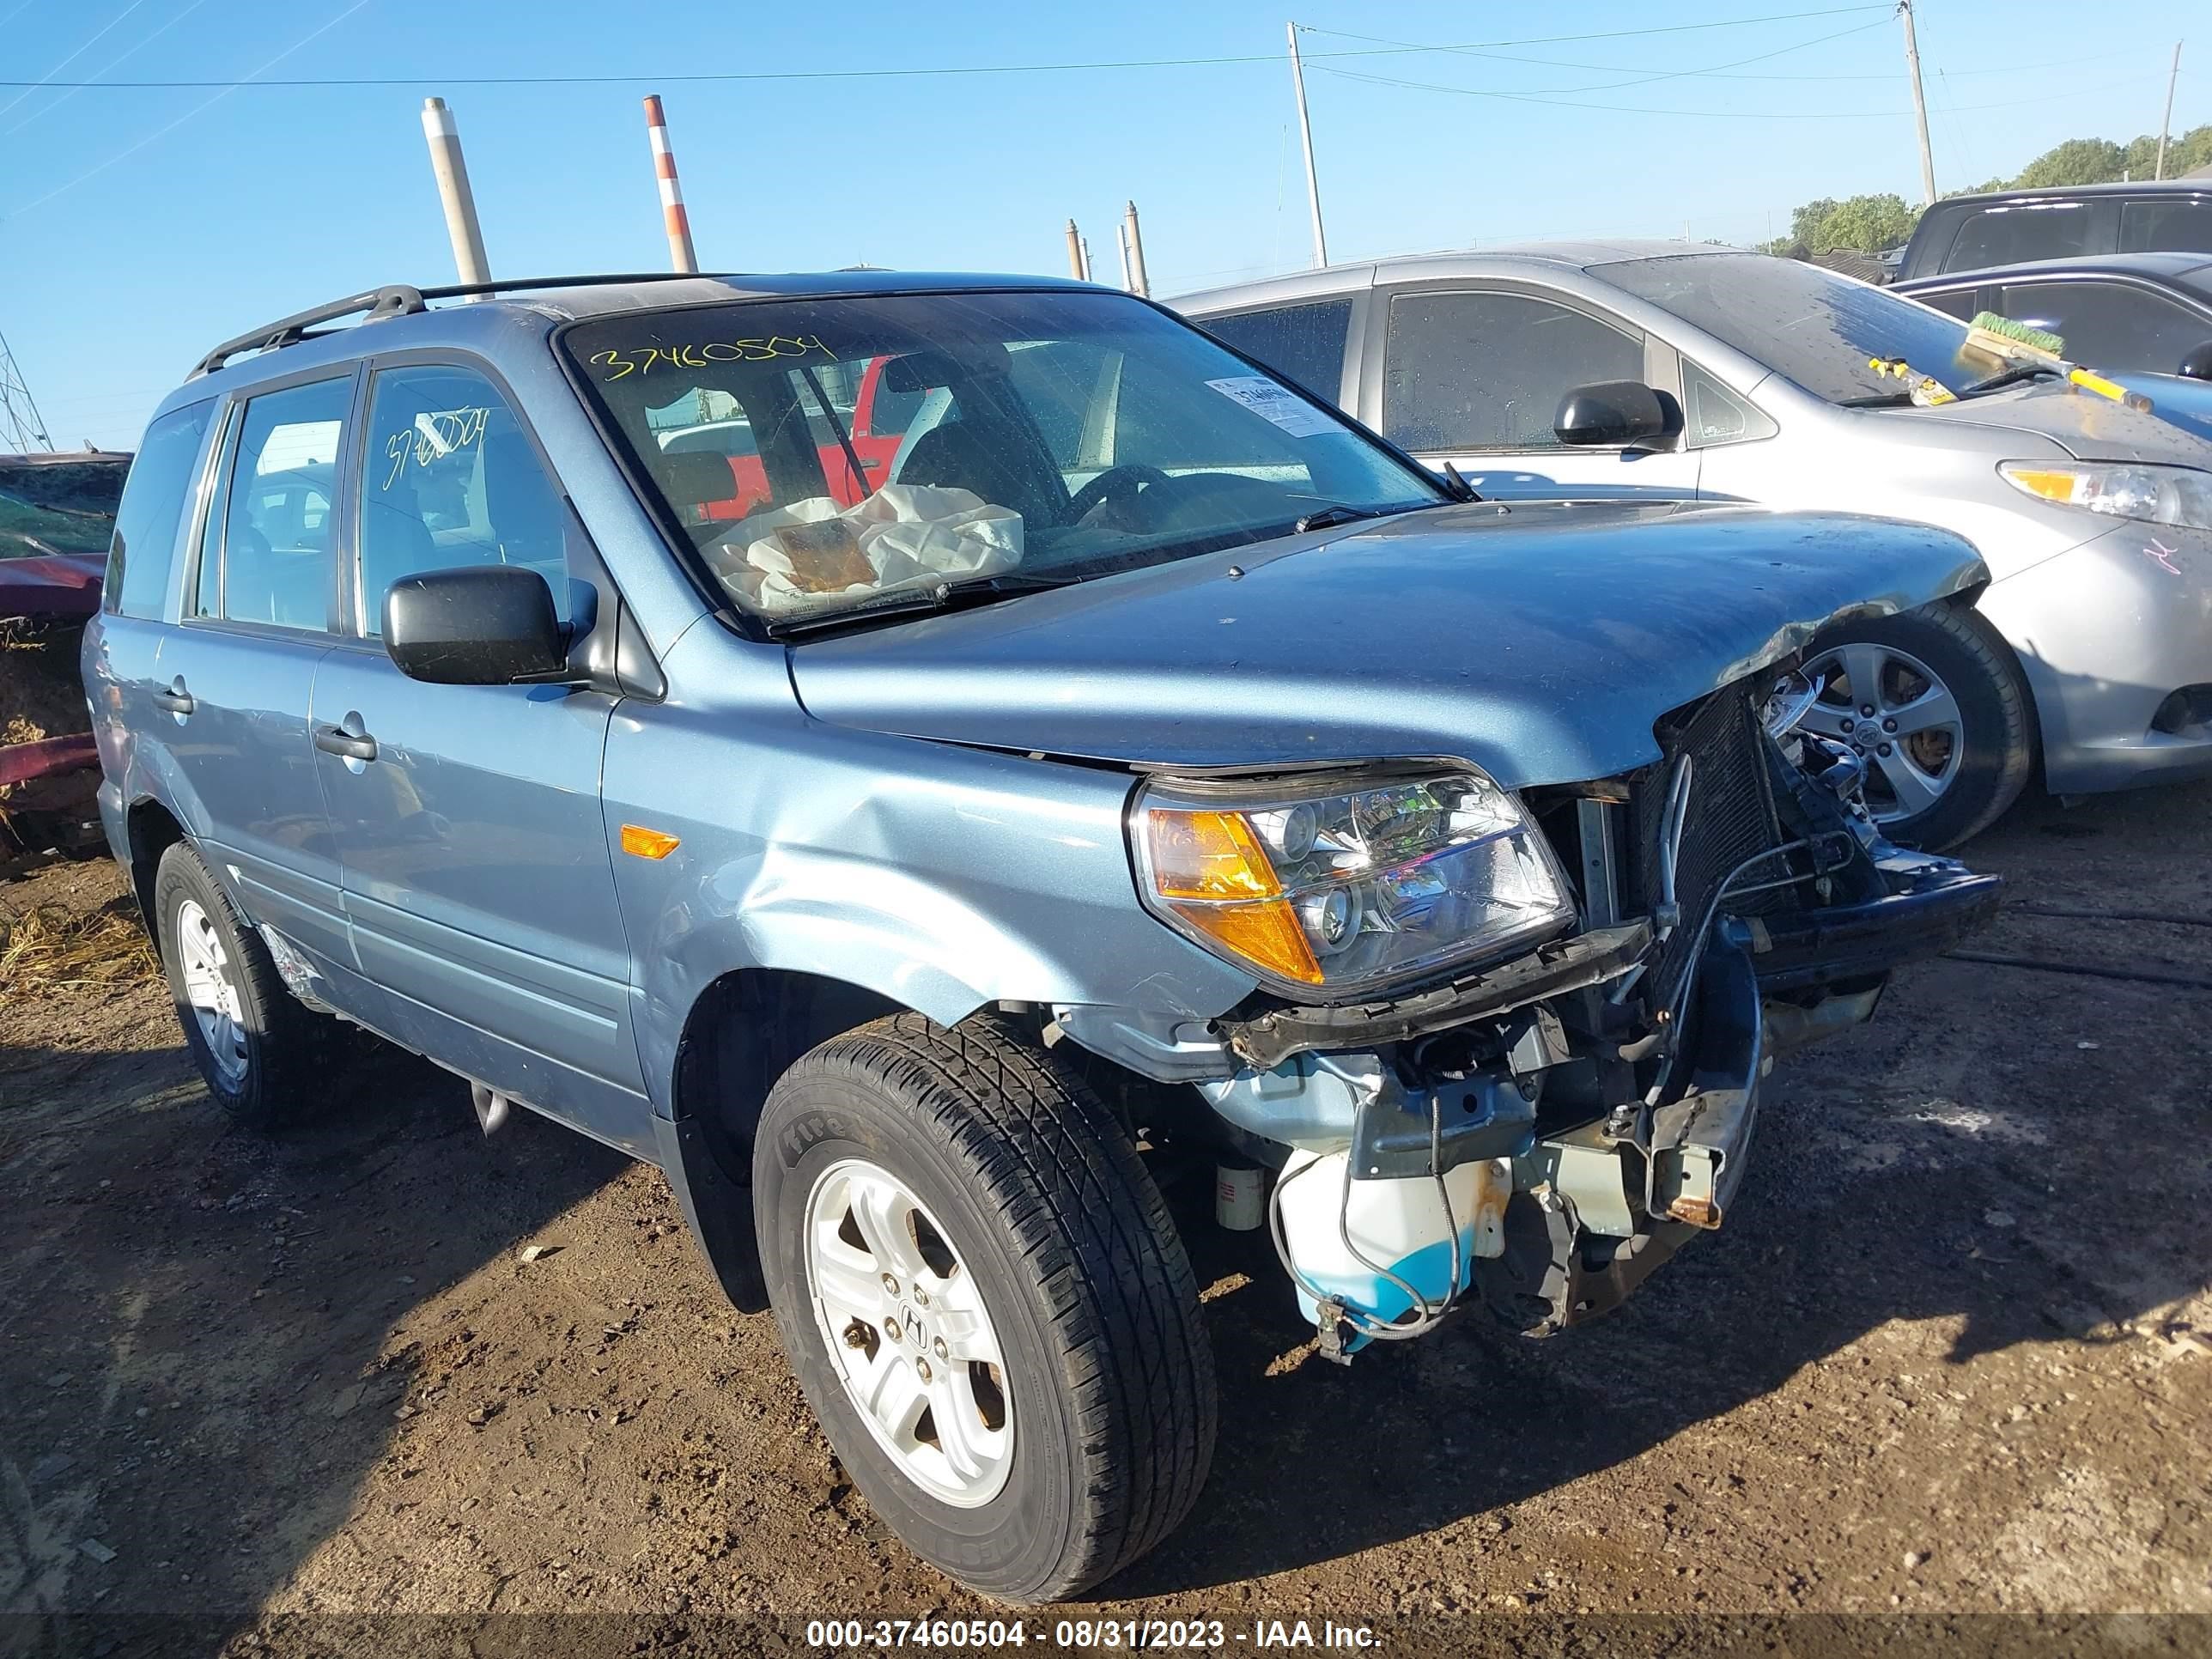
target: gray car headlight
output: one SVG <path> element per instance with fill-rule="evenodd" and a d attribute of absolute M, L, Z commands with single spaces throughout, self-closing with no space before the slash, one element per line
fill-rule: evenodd
<path fill-rule="evenodd" d="M 2138 463 L 2086 463 L 2005 462 L 1997 470 L 2014 486 L 2035 496 L 2118 518 L 2200 529 L 2212 529 L 2212 472 L 2180 465 Z"/>
<path fill-rule="evenodd" d="M 1469 769 L 1351 781 L 1340 775 L 1303 785 L 1164 781 L 1146 784 L 1131 808 L 1131 842 L 1146 906 L 1190 939 L 1285 991 L 1350 990 L 1395 980 L 1549 936 L 1574 921 L 1576 905 L 1549 847 L 1514 798 L 1480 772 Z"/>

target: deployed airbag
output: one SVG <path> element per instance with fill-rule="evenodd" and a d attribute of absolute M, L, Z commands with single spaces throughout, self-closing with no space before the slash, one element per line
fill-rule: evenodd
<path fill-rule="evenodd" d="M 1024 550 L 1022 516 L 963 489 L 889 483 L 854 506 L 842 508 L 831 497 L 809 498 L 745 519 L 705 550 L 720 580 L 741 600 L 769 616 L 805 611 L 830 600 L 1003 572 L 1020 563 Z"/>

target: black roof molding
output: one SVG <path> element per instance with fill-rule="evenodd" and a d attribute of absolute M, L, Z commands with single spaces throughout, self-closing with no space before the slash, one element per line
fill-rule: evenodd
<path fill-rule="evenodd" d="M 232 359 L 249 352 L 276 349 L 316 336 L 319 325 L 356 316 L 363 323 L 426 311 L 430 301 L 543 289 L 710 278 L 708 273 L 656 271 L 521 278 L 506 281 L 422 288 L 404 284 L 390 284 L 354 295 L 266 324 L 216 346 L 198 362 L 189 378 L 198 378 L 222 368 Z"/>

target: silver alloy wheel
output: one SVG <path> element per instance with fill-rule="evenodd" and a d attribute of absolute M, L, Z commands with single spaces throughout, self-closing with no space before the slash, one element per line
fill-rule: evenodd
<path fill-rule="evenodd" d="M 925 1206 L 898 1177 L 864 1158 L 836 1162 L 817 1177 L 806 1204 L 805 1251 L 808 1293 L 833 1368 L 864 1423 L 904 1474 L 932 1496 L 955 1507 L 977 1508 L 1000 1494 L 1011 1472 L 1015 1430 L 1003 1355 L 979 1287 Z"/>
<path fill-rule="evenodd" d="M 175 914 L 176 945 L 186 1000 L 218 1072 L 226 1083 L 235 1089 L 246 1077 L 250 1056 L 233 965 L 211 919 L 197 900 L 185 898 Z"/>
<path fill-rule="evenodd" d="M 1958 778 L 1964 755 L 1965 737 L 1960 710 L 1950 689 L 1923 661 L 1893 646 L 1860 641 L 1823 652 L 1804 665 L 1806 675 L 1826 680 L 1818 700 L 1798 723 L 1798 728 L 1842 741 L 1854 749 L 1866 763 L 1866 804 L 1876 821 L 1888 824 L 1931 810 Z"/>

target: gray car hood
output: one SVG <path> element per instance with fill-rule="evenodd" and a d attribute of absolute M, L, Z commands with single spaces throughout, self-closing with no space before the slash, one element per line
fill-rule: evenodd
<path fill-rule="evenodd" d="M 2137 461 L 2204 466 L 2209 458 L 2205 441 L 2154 413 L 2140 411 L 2062 381 L 2039 380 L 1997 392 L 1929 408 L 1881 411 L 1885 422 L 1911 423 L 1924 439 L 1931 424 L 2012 433 L 2054 443 L 2075 459 Z M 2039 448 L 2025 447 L 2021 459 L 2039 459 Z"/>
<path fill-rule="evenodd" d="M 1442 508 L 1137 570 L 975 609 L 793 645 L 789 656 L 799 698 L 818 720 L 877 732 L 1155 768 L 1254 768 L 1400 757 L 1453 757 L 1474 762 L 1508 788 L 1610 776 L 1655 759 L 1656 717 L 1789 653 L 1829 621 L 1907 609 L 1987 580 L 1969 544 L 1935 527 L 1832 514 L 1689 507 L 1476 505 Z"/>

